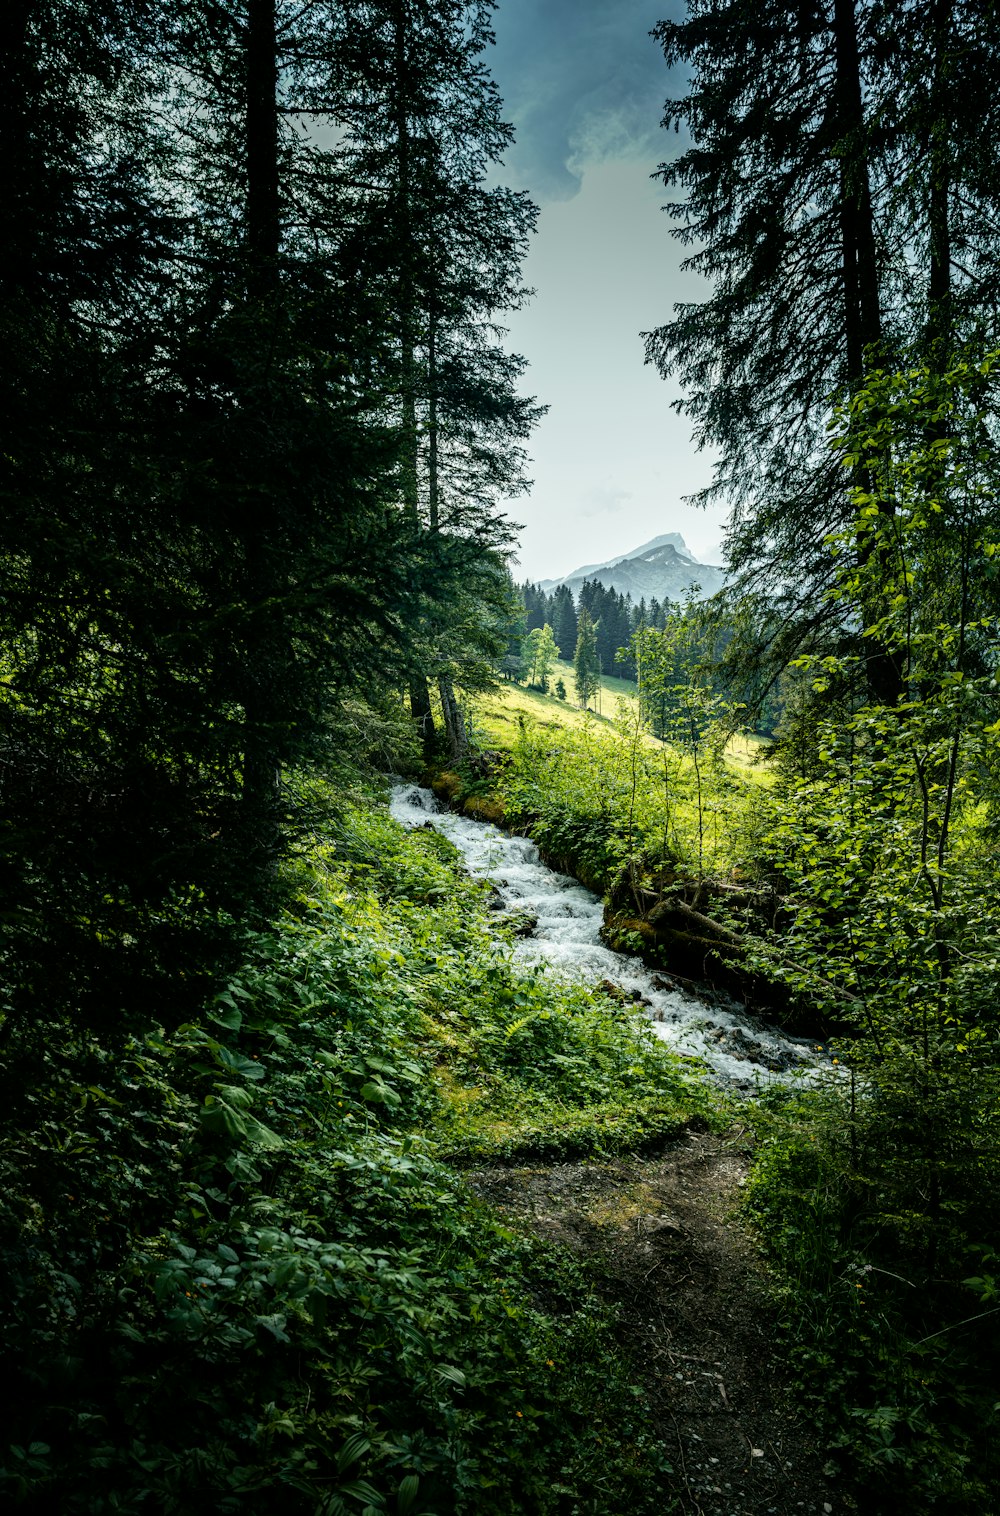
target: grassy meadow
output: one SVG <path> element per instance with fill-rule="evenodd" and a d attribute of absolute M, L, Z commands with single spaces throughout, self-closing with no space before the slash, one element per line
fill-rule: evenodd
<path fill-rule="evenodd" d="M 506 749 L 513 746 L 521 730 L 521 723 L 552 732 L 563 730 L 581 731 L 588 719 L 610 728 L 621 722 L 623 710 L 632 723 L 638 718 L 638 691 L 634 681 L 603 675 L 596 707 L 584 713 L 575 697 L 572 664 L 559 659 L 554 666 L 550 687 L 561 677 L 568 693 L 565 700 L 514 684 L 503 683 L 490 692 L 477 695 L 469 706 L 469 721 L 473 736 L 479 746 Z M 750 732 L 738 732 L 726 743 L 725 758 L 728 763 L 752 773 L 757 782 L 768 784 L 771 776 L 761 762 L 769 747 L 767 740 Z M 652 752 L 659 752 L 664 745 L 645 731 L 641 741 Z"/>

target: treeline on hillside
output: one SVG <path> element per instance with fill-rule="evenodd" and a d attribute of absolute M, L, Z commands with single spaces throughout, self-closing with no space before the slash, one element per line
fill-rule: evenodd
<path fill-rule="evenodd" d="M 584 581 L 575 599 L 569 587 L 561 584 L 549 593 L 530 581 L 518 586 L 519 597 L 524 608 L 523 636 L 546 625 L 551 626 L 559 657 L 566 661 L 573 661 L 578 640 L 580 612 L 586 610 L 594 627 L 597 653 L 603 673 L 631 679 L 635 679 L 635 664 L 629 650 L 635 632 L 646 625 L 662 629 L 674 608 L 668 600 L 662 604 L 654 598 L 633 603 L 631 596 L 606 587 L 597 579 Z M 509 677 L 524 677 L 505 661 L 502 671 Z M 516 647 L 508 649 L 507 659 L 518 657 Z"/>
<path fill-rule="evenodd" d="M 731 725 L 750 724 L 756 732 L 769 737 L 783 734 L 782 718 L 787 706 L 793 713 L 802 676 L 793 666 L 782 670 L 779 678 L 757 694 L 751 708 L 743 702 L 746 683 L 730 665 L 725 655 L 737 631 L 737 615 L 725 601 L 705 603 L 633 599 L 595 580 L 584 582 L 575 600 L 568 586 L 559 585 L 550 594 L 531 581 L 517 586 L 514 610 L 507 624 L 507 646 L 497 669 L 504 679 L 587 706 L 593 700 L 602 675 L 636 681 L 643 719 L 655 737 L 662 737 L 670 724 L 668 717 L 690 707 L 691 689 L 696 686 L 699 699 L 710 699 L 718 710 L 727 706 Z M 556 658 L 574 664 L 571 692 L 562 677 L 552 678 Z"/>
<path fill-rule="evenodd" d="M 535 211 L 524 197 L 486 182 L 511 135 L 481 55 L 491 35 L 486 1 L 188 0 L 183 5 L 21 0 L 4 8 L 2 100 L 4 514 L 0 755 L 5 807 L 4 1102 L 23 1093 L 21 1064 L 70 1031 L 108 1036 L 188 1015 L 238 939 L 241 923 L 270 908 L 276 864 L 298 828 L 284 774 L 328 753 L 340 702 L 359 688 L 373 705 L 408 686 L 417 714 L 428 718 L 428 681 L 446 696 L 455 677 L 474 687 L 501 636 L 507 593 L 498 502 L 521 488 L 521 444 L 537 411 L 515 391 L 522 364 L 499 346 L 497 314 L 522 300 L 518 266 Z"/>
<path fill-rule="evenodd" d="M 517 605 L 508 630 L 508 646 L 499 670 L 506 679 L 533 681 L 530 653 L 525 640 L 546 626 L 550 627 L 556 656 L 571 663 L 576 653 L 582 612 L 586 610 L 594 630 L 595 646 L 602 673 L 634 680 L 636 671 L 631 645 L 635 633 L 646 626 L 662 630 L 681 607 L 665 599 L 662 604 L 654 598 L 633 603 L 631 595 L 614 591 L 597 580 L 585 581 L 575 599 L 570 588 L 562 584 L 550 593 L 530 581 L 516 586 Z"/>

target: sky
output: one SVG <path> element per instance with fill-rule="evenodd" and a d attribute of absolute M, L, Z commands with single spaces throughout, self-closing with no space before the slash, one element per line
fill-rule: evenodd
<path fill-rule="evenodd" d="M 529 192 L 540 208 L 538 230 L 524 268 L 525 283 L 537 292 L 525 310 L 509 315 L 509 345 L 530 361 L 523 387 L 550 408 L 530 442 L 532 491 L 514 502 L 510 515 L 523 524 L 516 578 L 555 578 L 584 563 L 609 559 L 663 532 L 680 531 L 695 554 L 702 558 L 721 541 L 723 512 L 686 505 L 681 497 L 710 483 L 713 458 L 692 443 L 690 422 L 670 409 L 679 389 L 645 364 L 641 333 L 667 322 L 676 300 L 698 298 L 703 285 L 678 269 L 683 254 L 661 209 L 668 192 L 649 175 L 677 149 L 678 138 L 660 127 L 665 97 L 681 86 L 668 73 L 650 28 L 676 11 L 680 0 L 500 0 L 494 20 L 497 42 L 487 58 L 518 136 L 503 171 L 504 182 Z"/>

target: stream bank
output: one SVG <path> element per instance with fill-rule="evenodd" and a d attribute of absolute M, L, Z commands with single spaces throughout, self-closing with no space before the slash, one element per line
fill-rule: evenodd
<path fill-rule="evenodd" d="M 527 945 L 520 955 L 547 958 L 563 970 L 592 983 L 604 981 L 607 989 L 646 1007 L 657 1032 L 678 1051 L 702 1059 L 726 1086 L 750 1094 L 774 1076 L 824 1067 L 827 1058 L 817 1050 L 814 1029 L 790 1031 L 773 1020 L 774 1007 L 753 998 L 746 982 L 739 998 L 717 980 L 690 977 L 675 965 L 669 944 L 649 921 L 628 918 L 613 898 L 605 905 L 607 878 L 589 868 L 569 848 L 554 855 L 529 836 L 509 828 L 498 798 L 464 793 L 460 776 L 446 772 L 435 777 L 431 790 L 417 786 L 395 786 L 392 813 L 407 825 L 432 823 L 452 838 L 472 873 L 501 885 L 505 908 L 523 921 Z M 551 894 L 560 896 L 553 921 L 535 910 Z M 704 968 L 710 958 L 724 971 L 718 943 L 700 959 Z M 579 917 L 582 930 L 571 933 L 562 917 Z"/>
<path fill-rule="evenodd" d="M 398 784 L 393 787 L 390 809 L 395 819 L 410 828 L 429 825 L 445 834 L 458 850 L 469 873 L 492 884 L 500 908 L 516 918 L 524 928 L 513 954 L 524 964 L 543 963 L 579 983 L 609 987 L 613 997 L 632 1002 L 647 1015 L 657 1037 L 681 1056 L 697 1059 L 721 1087 L 750 1096 L 778 1077 L 818 1077 L 826 1061 L 810 1039 L 790 1037 L 777 1027 L 758 1020 L 737 1002 L 703 998 L 650 971 L 638 956 L 625 954 L 607 945 L 604 935 L 603 900 L 570 875 L 556 872 L 545 864 L 534 841 L 503 831 L 491 822 L 475 820 L 445 808 L 430 790 L 414 784 Z"/>
<path fill-rule="evenodd" d="M 554 1244 L 585 1261 L 614 1318 L 616 1337 L 674 1465 L 677 1494 L 686 1516 L 828 1516 L 857 1509 L 826 1473 L 814 1426 L 797 1410 L 789 1368 L 775 1350 L 779 1313 L 758 1247 L 735 1213 L 750 1164 L 750 1143 L 742 1127 L 728 1137 L 690 1128 L 683 1135 L 626 1155 L 569 1161 L 492 1164 L 464 1169 L 463 1181 L 512 1230 Z M 727 1009 L 669 983 L 635 957 L 619 954 L 603 940 L 604 903 L 577 880 L 548 868 L 533 841 L 441 805 L 429 790 L 413 785 L 395 786 L 391 813 L 409 828 L 432 826 L 453 841 L 471 875 L 489 882 L 498 908 L 524 926 L 514 945 L 515 960 L 549 965 L 556 971 L 619 994 L 649 1016 L 655 1034 L 674 1049 L 699 1058 L 713 1082 L 734 1093 L 752 1096 L 769 1082 L 823 1075 L 814 1047 L 756 1022 L 731 1001 Z"/>
<path fill-rule="evenodd" d="M 497 793 L 480 788 L 504 765 L 504 753 L 478 754 L 473 781 L 453 770 L 433 771 L 426 781 L 442 804 L 469 818 L 533 839 L 544 862 L 555 871 L 572 876 L 606 901 L 602 936 L 607 943 L 620 952 L 636 955 L 679 987 L 697 995 L 743 1004 L 749 1014 L 775 1022 L 787 1033 L 820 1042 L 851 1030 L 793 996 L 784 984 L 769 979 L 745 965 L 739 920 L 775 923 L 781 909 L 778 896 L 752 894 L 739 885 L 707 878 L 695 883 L 676 870 L 661 869 L 653 887 L 632 888 L 610 856 L 599 862 L 586 855 L 584 838 L 574 837 L 572 826 L 563 829 L 557 843 L 542 834 L 537 817 L 519 816 L 515 824 Z"/>
<path fill-rule="evenodd" d="M 839 1487 L 810 1426 L 796 1409 L 790 1371 L 775 1350 L 777 1309 L 758 1246 L 735 1214 L 750 1162 L 750 1143 L 741 1127 L 728 1137 L 694 1129 L 639 1153 L 551 1163 L 492 1164 L 464 1169 L 464 1183 L 513 1230 L 552 1243 L 583 1259 L 614 1316 L 618 1341 L 674 1461 L 677 1494 L 686 1516 L 827 1516 L 857 1509 Z M 821 1076 L 823 1066 L 812 1046 L 747 1018 L 743 1007 L 699 998 L 603 941 L 603 902 L 572 877 L 552 872 L 530 840 L 442 806 L 425 787 L 396 785 L 391 813 L 406 826 L 439 828 L 458 847 L 469 873 L 491 885 L 498 908 L 524 924 L 513 955 L 602 987 L 645 1011 L 661 1040 L 705 1063 L 709 1078 L 736 1095 L 754 1095 L 770 1081 Z"/>

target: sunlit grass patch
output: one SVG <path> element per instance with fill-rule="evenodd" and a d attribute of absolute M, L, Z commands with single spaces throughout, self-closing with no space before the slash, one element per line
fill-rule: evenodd
<path fill-rule="evenodd" d="M 439 1139 L 441 1155 L 453 1161 L 504 1162 L 610 1156 L 639 1151 L 677 1137 L 694 1126 L 726 1125 L 722 1118 L 711 1118 L 702 1102 L 685 1098 L 680 1092 L 673 1098 L 606 1103 L 590 1107 L 566 1108 L 546 1098 L 505 1090 L 498 1093 L 478 1091 L 476 1099 L 456 1107 L 451 1125 L 442 1129 Z"/>

